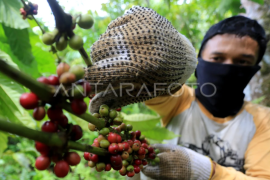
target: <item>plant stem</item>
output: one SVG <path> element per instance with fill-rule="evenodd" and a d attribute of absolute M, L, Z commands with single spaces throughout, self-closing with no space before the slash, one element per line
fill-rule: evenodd
<path fill-rule="evenodd" d="M 49 146 L 53 146 L 62 147 L 66 145 L 67 145 L 69 149 L 72 149 L 81 151 L 88 152 L 103 156 L 110 154 L 104 149 L 99 148 L 88 145 L 84 145 L 76 142 L 70 141 L 68 141 L 68 140 L 65 133 L 61 132 L 62 133 L 51 133 L 43 132 L 35 130 L 10 122 L 6 121 L 1 118 L 0 119 L 0 130 L 3 131 L 14 134 L 33 140 L 43 143 Z"/>
<path fill-rule="evenodd" d="M 32 17 L 35 21 L 39 27 L 42 32 L 42 34 L 45 34 L 45 31 L 41 26 L 34 16 L 32 14 Z"/>
<path fill-rule="evenodd" d="M 68 141 L 68 148 L 70 149 L 74 149 L 84 152 L 90 152 L 95 154 L 104 156 L 109 155 L 108 151 L 104 150 L 106 149 L 98 148 L 93 146 L 81 144 L 73 141 Z"/>
<path fill-rule="evenodd" d="M 84 48 L 82 47 L 83 48 L 79 49 L 79 51 L 86 64 L 88 67 L 93 65 L 92 64 L 92 63 Z"/>
<path fill-rule="evenodd" d="M 4 60 L 0 59 L 0 71 L 12 79 L 28 88 L 32 91 L 37 94 L 38 97 L 42 100 L 46 100 L 46 101 L 50 100 L 53 96 L 55 92 L 55 88 L 52 86 L 46 85 L 37 81 L 30 76 L 22 72 L 5 62 Z"/>

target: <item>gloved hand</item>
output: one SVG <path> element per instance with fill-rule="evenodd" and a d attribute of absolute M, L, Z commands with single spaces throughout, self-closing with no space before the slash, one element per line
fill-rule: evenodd
<path fill-rule="evenodd" d="M 160 150 L 158 156 L 160 159 L 160 163 L 154 166 L 148 165 L 145 166 L 142 171 L 144 174 L 146 176 L 156 180 L 209 180 L 213 175 L 213 170 L 214 165 L 210 158 L 202 155 L 184 147 L 174 145 L 166 144 L 156 144 L 151 146 Z"/>
<path fill-rule="evenodd" d="M 196 68 L 197 62 L 196 53 L 194 48 L 188 39 L 177 31 L 166 18 L 161 16 L 152 9 L 136 6 L 127 11 L 123 16 L 119 17 L 110 23 L 105 33 L 100 36 L 99 40 L 95 42 L 91 48 L 91 58 L 94 64 L 86 69 L 85 78 L 88 82 L 97 84 L 97 92 L 102 93 L 97 95 L 91 100 L 90 107 L 90 113 L 98 112 L 100 104 L 106 104 L 111 108 L 116 108 L 138 102 L 142 102 L 160 95 L 166 94 L 168 90 L 174 90 L 184 84 Z"/>

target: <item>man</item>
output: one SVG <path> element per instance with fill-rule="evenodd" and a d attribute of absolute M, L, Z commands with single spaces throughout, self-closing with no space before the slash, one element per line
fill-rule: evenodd
<path fill-rule="evenodd" d="M 253 76 L 260 68 L 258 64 L 261 60 L 266 48 L 266 41 L 264 29 L 255 21 L 241 16 L 236 16 L 224 20 L 211 27 L 205 36 L 200 49 L 196 72 L 198 87 L 195 91 L 184 84 L 173 96 L 164 95 L 165 92 L 158 94 L 156 98 L 146 101 L 146 105 L 161 115 L 163 126 L 181 136 L 172 140 L 163 145 L 158 144 L 153 146 L 160 149 L 160 163 L 156 166 L 146 165 L 140 178 L 136 175 L 135 179 L 151 179 L 212 180 L 263 180 L 270 179 L 270 112 L 268 108 L 244 101 L 243 90 Z M 135 86 L 135 92 L 127 92 L 118 97 L 114 90 L 97 94 L 90 103 L 90 112 L 96 112 L 100 104 L 107 104 L 111 107 L 116 107 L 152 98 L 153 86 L 156 82 L 184 83 L 194 69 L 195 60 L 194 49 L 186 38 L 181 35 L 162 17 L 148 8 L 134 7 L 123 16 L 118 18 L 109 25 L 107 30 L 92 47 L 91 56 L 96 63 L 87 70 L 86 79 L 92 82 L 112 83 L 112 87 L 119 88 L 118 82 L 132 82 Z M 140 88 L 136 89 L 140 83 L 146 84 L 148 91 L 142 95 Z M 168 86 L 169 90 L 176 91 L 180 86 Z M 103 90 L 107 89 L 102 85 Z M 128 89 L 125 85 L 124 90 Z"/>
<path fill-rule="evenodd" d="M 204 38 L 199 53 L 199 61 L 196 72 L 198 87 L 195 91 L 195 96 L 193 90 L 185 85 L 176 93 L 181 93 L 180 97 L 167 96 L 159 97 L 146 101 L 146 105 L 157 112 L 162 116 L 163 125 L 174 132 L 182 136 L 169 141 L 167 145 L 154 145 L 165 151 L 160 155 L 161 163 L 157 166 L 147 166 L 143 171 L 146 175 L 155 179 L 191 179 L 232 180 L 236 179 L 247 180 L 257 180 L 270 179 L 270 112 L 269 108 L 253 104 L 249 102 L 244 102 L 244 96 L 243 91 L 246 86 L 252 77 L 260 68 L 258 65 L 264 54 L 266 47 L 266 42 L 265 33 L 262 27 L 255 21 L 242 16 L 236 16 L 224 20 L 216 24 L 209 29 Z M 173 146 L 178 144 L 185 146 L 187 148 Z M 211 160 L 200 155 L 210 156 Z M 184 173 L 187 171 L 191 173 Z"/>

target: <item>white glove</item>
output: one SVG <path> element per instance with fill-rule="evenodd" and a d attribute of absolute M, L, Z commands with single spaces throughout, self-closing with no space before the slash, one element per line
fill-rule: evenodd
<path fill-rule="evenodd" d="M 165 144 L 156 144 L 151 146 L 160 150 L 158 156 L 160 159 L 160 163 L 154 166 L 148 165 L 145 166 L 142 171 L 144 175 L 153 179 L 162 180 L 210 180 L 213 175 L 213 163 L 210 158 L 195 152 L 189 149 L 180 146 Z"/>

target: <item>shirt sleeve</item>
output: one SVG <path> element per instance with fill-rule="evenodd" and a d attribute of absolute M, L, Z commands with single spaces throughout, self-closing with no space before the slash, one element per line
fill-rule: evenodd
<path fill-rule="evenodd" d="M 151 109 L 155 111 L 161 116 L 162 120 L 162 124 L 163 126 L 167 126 L 167 125 L 173 117 L 179 114 L 190 107 L 191 103 L 195 98 L 195 94 L 193 89 L 187 85 L 183 85 L 183 87 L 173 95 L 160 96 L 150 100 L 146 101 L 145 104 Z"/>
<path fill-rule="evenodd" d="M 254 118 L 254 122 L 256 126 L 256 131 L 251 141 L 248 146 L 247 150 L 245 154 L 245 163 L 244 167 L 245 171 L 245 174 L 234 169 L 229 167 L 224 167 L 220 165 L 216 164 L 215 173 L 211 180 L 270 180 L 270 113 L 269 109 L 264 107 L 256 108 L 251 107 L 248 111 L 252 114 Z M 240 138 L 246 138 L 244 137 L 237 137 Z"/>

